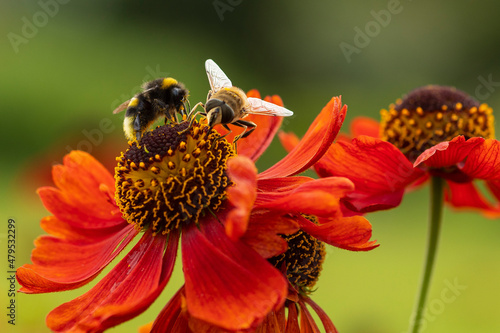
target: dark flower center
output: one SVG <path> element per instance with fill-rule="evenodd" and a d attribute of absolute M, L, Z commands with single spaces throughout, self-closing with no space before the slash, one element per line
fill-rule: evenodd
<path fill-rule="evenodd" d="M 452 87 L 434 86 L 427 86 L 416 89 L 408 94 L 403 100 L 398 100 L 395 105 L 391 104 L 388 110 L 381 110 L 382 122 L 381 120 L 382 139 L 391 143 L 402 151 L 410 161 L 414 161 L 425 150 L 441 142 L 450 140 L 457 136 L 462 135 L 467 139 L 473 137 L 494 138 L 494 131 L 492 109 L 486 104 L 481 104 L 465 93 Z"/>
<path fill-rule="evenodd" d="M 293 234 L 280 236 L 286 240 L 288 244 L 288 248 L 286 252 L 277 256 L 268 259 L 269 262 L 279 269 L 286 268 L 286 274 L 289 281 L 297 290 L 303 293 L 309 293 L 314 286 L 318 279 L 321 271 L 326 252 L 324 243 L 316 239 L 303 231 L 300 230 Z M 315 217 L 306 216 L 312 221 L 317 221 Z"/>
<path fill-rule="evenodd" d="M 219 134 L 213 130 L 209 132 L 209 127 L 195 122 L 189 130 L 181 134 L 178 133 L 187 128 L 187 121 L 180 124 L 167 124 L 144 134 L 139 145 L 135 142 L 131 143 L 127 151 L 117 158 L 118 164 L 115 169 L 116 201 L 125 219 L 139 230 L 149 227 L 156 234 L 166 234 L 171 230 L 192 222 L 197 223 L 201 214 L 208 210 L 215 211 L 220 206 L 226 195 L 226 188 L 231 184 L 227 172 L 227 160 L 234 155 L 233 147 L 225 140 L 220 140 Z"/>

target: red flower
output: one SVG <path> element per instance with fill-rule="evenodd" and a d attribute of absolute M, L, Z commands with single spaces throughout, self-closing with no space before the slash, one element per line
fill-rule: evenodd
<path fill-rule="evenodd" d="M 165 125 L 144 134 L 139 146 L 135 141 L 118 160 L 114 179 L 96 160 L 86 153 L 75 151 L 64 157 L 64 164 L 53 167 L 53 177 L 57 188 L 45 187 L 38 192 L 45 206 L 54 215 L 42 219 L 42 226 L 48 234 L 36 240 L 31 265 L 24 265 L 16 272 L 23 293 L 41 293 L 74 289 L 91 281 L 140 233 L 140 239 L 130 252 L 94 287 L 83 295 L 54 309 L 47 317 L 47 325 L 54 331 L 74 331 L 97 332 L 116 325 L 141 313 L 158 297 L 171 276 L 180 238 L 185 285 L 181 291 L 185 298 L 186 310 L 193 319 L 229 331 L 246 330 L 258 327 L 269 313 L 282 308 L 288 293 L 288 286 L 283 274 L 265 259 L 287 251 L 287 242 L 276 234 L 290 234 L 300 228 L 319 239 L 339 247 L 354 250 L 368 250 L 378 246 L 370 241 L 371 225 L 362 217 L 344 218 L 339 210 L 339 198 L 353 189 L 352 182 L 343 178 L 327 178 L 316 180 L 305 177 L 291 177 L 313 166 L 329 147 L 339 130 L 344 118 L 346 107 L 341 108 L 340 98 L 333 98 L 323 110 L 296 149 L 275 165 L 258 175 L 253 163 L 270 143 L 281 123 L 281 117 L 248 116 L 258 126 L 249 140 L 239 140 L 237 156 L 227 140 L 220 140 L 217 131 L 208 132 L 208 126 L 195 122 L 190 130 L 180 135 L 187 123 Z M 322 222 L 317 225 L 301 218 L 300 213 L 319 216 Z M 275 96 L 267 100 L 280 104 L 280 99 Z"/>
<path fill-rule="evenodd" d="M 427 86 L 413 91 L 403 100 L 390 107 L 389 111 L 382 110 L 382 124 L 367 118 L 356 118 L 351 125 L 352 138 L 347 136 L 340 136 L 338 140 L 314 167 L 320 177 L 339 176 L 347 176 L 355 185 L 355 191 L 346 195 L 342 202 L 350 209 L 362 213 L 376 210 L 393 208 L 399 205 L 405 192 L 423 183 L 431 176 L 439 176 L 446 179 L 448 186 L 445 195 L 446 201 L 454 207 L 477 209 L 490 216 L 498 216 L 500 212 L 500 181 L 500 143 L 493 138 L 493 121 L 492 110 L 485 104 L 480 104 L 469 96 L 453 88 L 436 86 Z M 487 186 L 496 200 L 493 204 L 481 194 L 473 182 L 476 179 L 485 180 Z M 296 139 L 291 134 L 279 134 L 285 147 L 291 147 Z"/>

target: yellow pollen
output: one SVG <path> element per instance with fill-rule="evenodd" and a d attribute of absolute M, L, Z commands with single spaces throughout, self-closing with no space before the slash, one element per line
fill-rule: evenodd
<path fill-rule="evenodd" d="M 458 121 L 459 118 L 458 117 L 456 114 L 452 114 L 451 116 L 451 120 L 455 122 Z"/>
<path fill-rule="evenodd" d="M 197 127 L 195 128 L 194 128 L 193 132 L 193 136 L 197 136 L 199 132 L 199 128 Z"/>
<path fill-rule="evenodd" d="M 436 120 L 440 121 L 441 120 L 443 119 L 443 113 L 439 112 L 436 114 Z"/>
<path fill-rule="evenodd" d="M 480 105 L 479 110 L 483 112 L 487 110 L 488 108 L 487 104 L 484 103 Z"/>
<path fill-rule="evenodd" d="M 167 150 L 167 155 L 170 156 L 172 156 L 174 152 L 173 151 L 173 150 L 169 148 L 168 152 Z"/>
<path fill-rule="evenodd" d="M 442 105 L 441 110 L 444 111 L 448 110 L 448 106 L 446 105 Z"/>
<path fill-rule="evenodd" d="M 457 111 L 458 110 L 461 110 L 463 106 L 462 103 L 456 103 L 455 107 Z"/>
<path fill-rule="evenodd" d="M 428 121 L 425 125 L 426 128 L 428 129 L 432 128 L 433 125 L 432 122 Z"/>
<path fill-rule="evenodd" d="M 423 116 L 424 114 L 424 113 L 421 107 L 417 107 L 416 111 L 419 116 Z"/>
<path fill-rule="evenodd" d="M 146 167 L 145 163 L 144 162 L 140 162 L 139 165 L 139 166 L 141 169 L 145 169 Z"/>
<path fill-rule="evenodd" d="M 401 112 L 403 116 L 407 117 L 411 114 L 410 113 L 407 109 L 403 109 Z"/>
<path fill-rule="evenodd" d="M 172 170 L 175 169 L 176 166 L 174 162 L 170 161 L 167 163 L 168 168 Z"/>
<path fill-rule="evenodd" d="M 186 161 L 186 163 L 190 161 L 191 157 L 191 155 L 189 154 L 185 154 L 182 159 L 185 163 Z"/>
<path fill-rule="evenodd" d="M 157 161 L 161 161 L 161 158 L 159 154 L 156 154 L 154 157 L 155 160 Z"/>
<path fill-rule="evenodd" d="M 201 152 L 200 148 L 196 148 L 192 153 L 193 157 L 197 158 L 200 154 Z"/>
<path fill-rule="evenodd" d="M 155 174 L 159 174 L 161 170 L 159 170 L 161 169 L 155 166 L 154 165 L 151 169 L 151 171 Z"/>
<path fill-rule="evenodd" d="M 186 147 L 186 142 L 182 141 L 179 145 L 179 151 L 183 152 L 185 151 L 187 146 Z"/>

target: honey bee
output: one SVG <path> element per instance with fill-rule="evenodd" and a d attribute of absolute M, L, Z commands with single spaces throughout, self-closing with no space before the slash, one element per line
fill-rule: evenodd
<path fill-rule="evenodd" d="M 143 91 L 137 94 L 131 99 L 123 103 L 112 112 L 115 114 L 126 110 L 123 126 L 125 136 L 131 141 L 136 140 L 139 142 L 143 134 L 151 124 L 161 117 L 165 115 L 165 123 L 169 120 L 177 123 L 177 112 L 184 116 L 186 112 L 185 104 L 188 103 L 187 98 L 189 91 L 185 88 L 183 84 L 172 78 L 161 78 L 145 83 L 142 87 Z"/>
<path fill-rule="evenodd" d="M 213 60 L 209 59 L 205 62 L 206 71 L 211 89 L 208 94 L 206 103 L 204 106 L 200 102 L 195 106 L 188 117 L 192 122 L 197 114 L 201 114 L 207 118 L 208 124 L 211 130 L 215 125 L 220 124 L 230 132 L 223 136 L 227 136 L 231 131 L 227 124 L 232 124 L 244 128 L 243 132 L 239 135 L 235 137 L 234 142 L 251 134 L 255 129 L 257 125 L 250 121 L 242 120 L 249 114 L 255 114 L 271 116 L 292 116 L 293 112 L 285 108 L 257 98 L 247 97 L 244 91 L 232 85 L 231 81 Z M 203 106 L 205 112 L 197 112 L 191 117 L 195 109 L 199 105 Z"/>

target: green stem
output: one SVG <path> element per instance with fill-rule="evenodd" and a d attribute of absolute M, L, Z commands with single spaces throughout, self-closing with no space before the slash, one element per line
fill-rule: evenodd
<path fill-rule="evenodd" d="M 437 177 L 431 177 L 430 210 L 426 254 L 419 288 L 410 326 L 409 331 L 411 333 L 418 333 L 421 327 L 423 315 L 426 303 L 436 255 L 442 218 L 443 198 L 443 193 L 444 179 Z"/>

